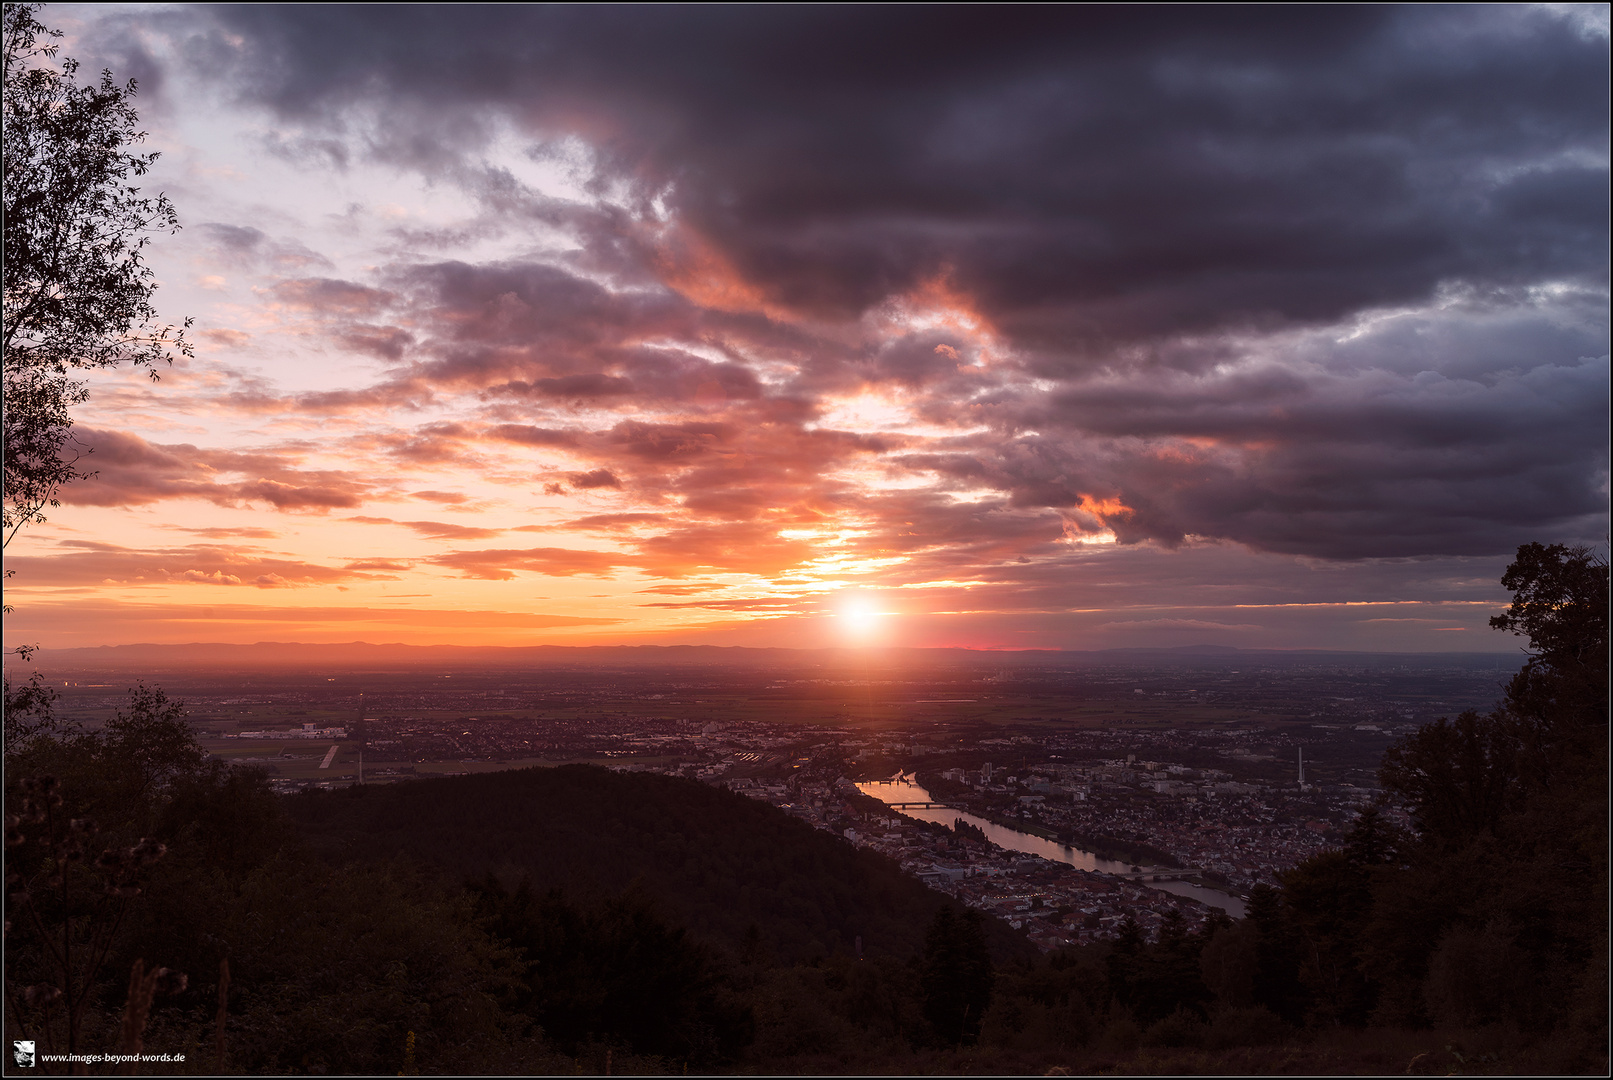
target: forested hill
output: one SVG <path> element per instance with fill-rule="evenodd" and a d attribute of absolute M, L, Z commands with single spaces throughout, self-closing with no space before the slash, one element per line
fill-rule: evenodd
<path fill-rule="evenodd" d="M 766 804 L 691 780 L 570 765 L 302 794 L 286 800 L 290 815 L 316 850 L 336 862 L 401 857 L 430 865 L 458 879 L 478 879 L 493 872 L 509 887 L 528 876 L 536 888 L 560 887 L 584 895 L 613 894 L 638 883 L 668 918 L 704 938 L 739 951 L 753 923 L 777 959 L 790 962 L 852 951 L 859 935 L 867 955 L 906 959 L 922 951 L 925 931 L 944 901 L 883 856 L 853 847 Z M 988 940 L 998 960 L 1035 954 L 1027 941 L 998 920 L 988 920 Z"/>

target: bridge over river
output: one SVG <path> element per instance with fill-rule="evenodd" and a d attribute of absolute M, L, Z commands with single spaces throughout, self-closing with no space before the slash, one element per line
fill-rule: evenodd
<path fill-rule="evenodd" d="M 1202 872 L 1196 868 L 1175 868 L 1151 867 L 1135 869 L 1127 872 L 1108 871 L 1112 876 L 1140 882 L 1152 882 L 1190 879 Z"/>

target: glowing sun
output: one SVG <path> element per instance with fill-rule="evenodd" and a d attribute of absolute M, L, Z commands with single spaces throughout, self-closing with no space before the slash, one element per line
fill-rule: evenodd
<path fill-rule="evenodd" d="M 883 613 L 877 610 L 871 601 L 863 598 L 854 598 L 846 601 L 840 608 L 839 614 L 845 631 L 853 636 L 862 637 L 870 635 L 878 626 Z"/>

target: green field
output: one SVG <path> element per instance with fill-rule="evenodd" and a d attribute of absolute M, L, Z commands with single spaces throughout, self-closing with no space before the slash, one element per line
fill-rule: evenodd
<path fill-rule="evenodd" d="M 197 741 L 213 756 L 231 763 L 274 766 L 273 777 L 288 779 L 311 780 L 357 780 L 360 746 L 353 740 L 335 741 L 338 750 L 329 767 L 321 769 L 320 765 L 333 744 L 332 740 L 252 740 L 203 737 Z M 404 775 L 441 775 L 465 773 L 482 773 L 502 770 L 570 763 L 561 760 L 532 757 L 502 761 L 433 761 L 404 763 L 371 761 L 365 764 L 366 782 L 383 782 L 402 777 L 378 775 L 383 771 L 411 767 L 416 773 Z"/>

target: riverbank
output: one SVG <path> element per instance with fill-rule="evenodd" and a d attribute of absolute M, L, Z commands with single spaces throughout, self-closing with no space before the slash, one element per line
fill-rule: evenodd
<path fill-rule="evenodd" d="M 981 829 L 989 840 L 999 848 L 1031 854 L 1093 873 L 1121 876 L 1129 874 L 1134 863 L 1110 859 L 1063 842 L 1054 835 L 1032 833 L 1025 830 L 1023 822 L 1002 818 L 983 817 L 971 811 L 949 805 L 926 807 L 919 805 L 938 801 L 937 795 L 907 776 L 889 780 L 863 781 L 858 789 L 882 803 L 906 803 L 910 805 L 897 812 L 911 819 L 939 824 L 950 828 L 955 820 L 960 818 Z M 1180 880 L 1139 883 L 1147 888 L 1191 899 L 1226 912 L 1236 918 L 1242 918 L 1247 910 L 1240 896 L 1214 888 Z"/>
<path fill-rule="evenodd" d="M 1139 841 L 1130 841 L 1111 836 L 1080 833 L 1070 830 L 1056 830 L 1024 818 L 992 812 L 989 808 L 971 806 L 979 798 L 971 785 L 950 780 L 936 773 L 915 773 L 913 777 L 915 782 L 942 801 L 958 804 L 959 808 L 1003 827 L 1086 851 L 1102 859 L 1133 866 L 1159 866 L 1178 870 L 1182 865 L 1171 853 Z"/>
<path fill-rule="evenodd" d="M 1144 843 L 1121 840 L 1113 837 L 1084 834 L 1067 830 L 1052 837 L 1062 842 L 1093 853 L 1099 857 L 1140 867 L 1157 866 L 1172 869 L 1182 869 L 1182 864 L 1170 853 Z"/>

